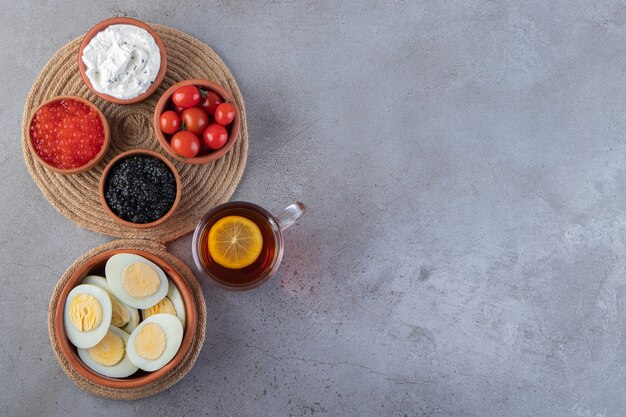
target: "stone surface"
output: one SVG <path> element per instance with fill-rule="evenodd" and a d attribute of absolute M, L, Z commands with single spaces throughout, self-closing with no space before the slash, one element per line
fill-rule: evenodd
<path fill-rule="evenodd" d="M 530 1 L 364 2 L 217 1 L 207 2 L 23 2 L 1 0 L 0 114 L 4 128 L 0 144 L 0 350 L 0 416 L 126 415 L 333 416 L 539 416 L 609 417 L 626 415 L 625 279 L 626 265 L 626 8 L 619 2 Z M 226 293 L 202 281 L 209 313 L 206 343 L 196 365 L 184 380 L 160 396 L 127 404 L 94 398 L 77 389 L 55 362 L 46 331 L 47 302 L 58 277 L 76 257 L 107 239 L 76 227 L 50 207 L 28 175 L 21 154 L 19 135 L 24 100 L 38 71 L 59 47 L 111 15 L 127 15 L 176 27 L 210 44 L 233 70 L 246 100 L 250 130 L 250 151 L 247 169 L 234 198 L 256 202 L 276 212 L 298 198 L 308 204 L 310 212 L 286 233 L 287 253 L 278 277 L 257 290 L 241 294 Z M 172 251 L 190 264 L 190 237 L 174 242 Z"/>

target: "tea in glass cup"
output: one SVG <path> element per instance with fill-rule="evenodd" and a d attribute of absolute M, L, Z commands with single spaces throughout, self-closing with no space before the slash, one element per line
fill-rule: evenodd
<path fill-rule="evenodd" d="M 245 290 L 253 288 L 268 280 L 277 270 L 283 257 L 284 248 L 282 231 L 291 225 L 306 212 L 306 207 L 300 202 L 290 205 L 275 217 L 260 206 L 246 202 L 229 202 L 214 208 L 200 221 L 194 233 L 192 246 L 194 261 L 199 271 L 220 286 L 230 290 Z"/>

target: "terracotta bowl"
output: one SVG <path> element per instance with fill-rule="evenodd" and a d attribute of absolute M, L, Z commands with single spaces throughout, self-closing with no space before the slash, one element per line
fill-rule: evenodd
<path fill-rule="evenodd" d="M 151 96 L 158 88 L 162 82 L 167 68 L 167 57 L 165 45 L 159 35 L 148 25 L 140 20 L 124 17 L 118 17 L 105 20 L 95 25 L 92 29 L 87 32 L 82 41 L 78 53 L 78 64 L 80 74 L 86 84 L 96 95 L 105 100 L 118 104 L 130 104 L 140 102 Z M 101 93 L 95 90 L 86 74 L 86 66 L 83 62 L 82 58 L 83 50 L 89 43 L 94 36 L 108 27 L 117 24 L 126 24 L 136 26 L 146 30 L 154 39 L 160 51 L 160 59 L 161 57 L 160 67 L 155 80 L 145 93 L 130 99 L 119 99 L 106 94 Z"/>
<path fill-rule="evenodd" d="M 107 119 L 106 118 L 99 108 L 89 101 L 81 97 L 67 95 L 69 96 L 57 96 L 42 103 L 31 115 L 28 123 L 29 129 L 28 146 L 31 152 L 31 153 L 38 162 L 47 168 L 58 173 L 67 174 L 76 174 L 84 172 L 90 169 L 98 163 L 104 156 L 110 144 L 110 131 Z M 35 150 L 30 137 L 30 127 L 36 114 L 39 109 L 47 104 L 64 99 L 68 99 L 78 101 L 88 106 L 98 113 L 103 126 L 104 136 L 104 143 L 99 153 L 88 163 L 80 167 L 69 169 L 60 169 L 49 164 L 39 157 Z"/>
<path fill-rule="evenodd" d="M 118 155 L 109 162 L 102 173 L 99 184 L 99 197 L 105 211 L 112 219 L 125 226 L 137 228 L 147 228 L 156 226 L 164 222 L 172 216 L 180 202 L 182 194 L 182 184 L 180 176 L 173 164 L 164 156 L 156 152 L 143 149 L 134 149 L 122 153 Z M 154 157 L 163 161 L 170 169 L 174 175 L 176 183 L 176 196 L 173 205 L 165 215 L 153 222 L 147 223 L 134 223 L 123 219 L 117 216 L 110 208 L 105 197 L 105 191 L 106 179 L 112 167 L 120 160 L 133 155 L 145 155 Z"/>
<path fill-rule="evenodd" d="M 194 339 L 197 319 L 197 307 L 194 303 L 193 295 L 184 278 L 171 265 L 152 253 L 143 250 L 127 249 L 115 249 L 97 255 L 90 259 L 78 268 L 71 276 L 62 290 L 54 312 L 55 332 L 55 337 L 63 354 L 72 368 L 92 382 L 110 388 L 136 388 L 150 383 L 170 373 L 183 359 L 187 354 Z M 185 305 L 186 320 L 183 337 L 180 348 L 172 360 L 162 368 L 153 372 L 147 372 L 140 370 L 131 376 L 124 378 L 112 378 L 104 376 L 92 370 L 84 364 L 78 355 L 76 347 L 67 338 L 64 326 L 63 315 L 65 302 L 70 291 L 79 284 L 86 275 L 97 274 L 104 276 L 104 267 L 107 260 L 112 256 L 119 253 L 131 253 L 145 257 L 159 266 L 179 289 Z"/>
<path fill-rule="evenodd" d="M 225 89 L 221 86 L 210 81 L 201 79 L 191 79 L 176 83 L 167 90 L 166 90 L 157 103 L 155 109 L 153 122 L 155 134 L 160 144 L 167 153 L 174 158 L 185 163 L 192 164 L 204 164 L 212 162 L 220 158 L 230 150 L 239 136 L 240 126 L 240 111 L 232 95 Z M 160 128 L 160 117 L 170 102 L 173 94 L 178 88 L 189 85 L 193 85 L 216 92 L 227 102 L 233 105 L 237 111 L 234 120 L 226 129 L 230 129 L 229 136 L 223 147 L 204 155 L 191 158 L 183 158 L 177 155 L 172 148 Z"/>

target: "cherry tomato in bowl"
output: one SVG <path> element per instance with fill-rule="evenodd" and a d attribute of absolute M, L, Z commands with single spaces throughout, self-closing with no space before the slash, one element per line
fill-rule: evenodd
<path fill-rule="evenodd" d="M 223 103 L 223 99 L 220 95 L 213 91 L 208 90 L 203 98 L 200 103 L 200 107 L 204 109 L 209 116 L 214 116 L 216 110 L 219 105 Z"/>
<path fill-rule="evenodd" d="M 170 145 L 176 154 L 181 157 L 186 158 L 192 158 L 196 156 L 200 150 L 200 142 L 197 136 L 192 132 L 183 130 L 176 133 L 172 138 Z"/>
<path fill-rule="evenodd" d="M 202 136 L 204 145 L 211 149 L 215 150 L 219 149 L 224 146 L 228 138 L 228 133 L 226 129 L 223 125 L 215 123 L 217 124 L 212 124 L 207 127 Z"/>
<path fill-rule="evenodd" d="M 184 128 L 189 131 L 197 135 L 201 135 L 209 124 L 209 117 L 206 112 L 202 109 L 198 107 L 192 107 L 184 110 L 181 115 L 181 118 L 184 124 Z"/>
<path fill-rule="evenodd" d="M 178 88 L 173 94 L 172 99 L 174 105 L 184 108 L 189 108 L 194 106 L 198 104 L 201 99 L 201 95 L 199 89 L 195 86 L 189 85 Z"/>
<path fill-rule="evenodd" d="M 224 126 L 230 124 L 234 120 L 236 112 L 235 108 L 232 104 L 224 102 L 218 105 L 215 111 L 215 121 L 220 124 Z"/>
<path fill-rule="evenodd" d="M 180 129 L 181 125 L 181 119 L 179 115 L 174 111 L 165 111 L 161 116 L 160 120 L 160 124 L 161 130 L 165 133 L 170 134 L 174 134 Z"/>

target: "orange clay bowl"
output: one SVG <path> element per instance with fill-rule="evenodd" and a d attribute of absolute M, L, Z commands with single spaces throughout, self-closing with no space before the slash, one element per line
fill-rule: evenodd
<path fill-rule="evenodd" d="M 156 152 L 143 149 L 136 149 L 123 152 L 110 161 L 105 168 L 101 176 L 99 184 L 99 197 L 105 211 L 112 219 L 125 226 L 136 228 L 148 228 L 156 226 L 164 222 L 172 216 L 180 202 L 182 194 L 182 184 L 180 176 L 173 164 L 164 156 Z M 176 196 L 171 208 L 165 215 L 153 222 L 147 223 L 134 223 L 123 219 L 117 216 L 110 208 L 105 197 L 105 191 L 106 179 L 112 167 L 119 161 L 133 155 L 145 155 L 154 157 L 163 161 L 170 169 L 175 177 L 176 185 Z"/>
<path fill-rule="evenodd" d="M 84 37 L 79 48 L 78 55 L 78 63 L 80 75 L 90 90 L 103 99 L 118 104 L 130 104 L 139 102 L 145 100 L 155 92 L 162 82 L 167 68 L 167 58 L 165 45 L 157 33 L 148 25 L 140 20 L 124 17 L 118 17 L 105 20 L 95 25 Z M 136 97 L 129 99 L 119 99 L 106 94 L 101 93 L 95 90 L 86 74 L 87 69 L 82 59 L 83 50 L 89 43 L 96 34 L 104 30 L 109 26 L 118 24 L 126 24 L 136 26 L 146 30 L 154 39 L 160 51 L 160 66 L 155 80 L 148 90 Z"/>
<path fill-rule="evenodd" d="M 197 307 L 194 303 L 193 295 L 184 278 L 169 264 L 154 254 L 141 250 L 129 249 L 125 250 L 115 249 L 97 255 L 90 259 L 78 268 L 71 276 L 61 292 L 54 313 L 55 337 L 60 347 L 61 352 L 73 369 L 92 382 L 110 388 L 135 388 L 143 386 L 163 377 L 176 368 L 187 354 L 193 341 L 197 318 Z M 64 305 L 70 291 L 82 282 L 84 277 L 91 274 L 98 274 L 104 276 L 104 267 L 107 260 L 112 256 L 119 253 L 131 253 L 145 257 L 159 266 L 178 288 L 185 304 L 186 319 L 183 337 L 180 347 L 173 359 L 162 368 L 153 372 L 147 372 L 139 370 L 134 374 L 125 378 L 113 378 L 104 376 L 92 370 L 84 364 L 78 355 L 77 348 L 68 340 L 64 327 Z"/>
<path fill-rule="evenodd" d="M 154 131 L 159 143 L 168 154 L 174 158 L 185 163 L 192 164 L 206 164 L 217 160 L 227 153 L 232 147 L 237 139 L 240 129 L 240 112 L 234 99 L 230 93 L 221 86 L 210 81 L 202 79 L 191 79 L 176 83 L 163 93 L 156 105 L 154 115 Z M 236 114 L 232 123 L 227 126 L 230 131 L 227 141 L 222 148 L 213 151 L 207 154 L 190 158 L 184 158 L 177 155 L 170 145 L 160 128 L 160 117 L 170 102 L 173 94 L 178 88 L 191 85 L 214 91 L 217 93 L 227 102 L 233 105 L 236 110 Z M 198 138 L 202 141 L 202 137 Z"/>
<path fill-rule="evenodd" d="M 87 171 L 97 164 L 104 156 L 110 144 L 110 132 L 108 123 L 103 113 L 91 102 L 83 98 L 76 96 L 57 96 L 42 103 L 31 115 L 28 123 L 29 131 L 28 146 L 31 153 L 38 162 L 47 168 L 58 173 L 65 174 L 78 174 Z M 41 159 L 35 150 L 30 135 L 30 127 L 38 110 L 50 103 L 62 100 L 64 99 L 73 100 L 78 101 L 92 108 L 99 116 L 103 126 L 104 140 L 102 147 L 98 154 L 90 161 L 86 164 L 77 168 L 65 169 L 58 168 L 51 165 Z"/>

